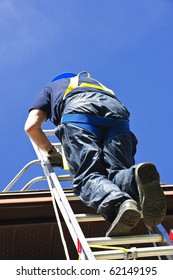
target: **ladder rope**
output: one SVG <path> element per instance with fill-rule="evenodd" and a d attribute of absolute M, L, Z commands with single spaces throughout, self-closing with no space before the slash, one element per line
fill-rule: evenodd
<path fill-rule="evenodd" d="M 94 245 L 90 245 L 90 248 L 105 249 L 116 250 L 120 250 L 126 253 L 130 252 L 130 250 L 122 247 L 107 246 L 103 245 L 96 245 L 92 244 Z"/>
<path fill-rule="evenodd" d="M 100 249 L 116 250 L 119 250 L 124 252 L 125 254 L 132 253 L 132 251 L 123 247 L 108 246 L 102 245 L 97 245 L 93 244 L 88 246 L 91 248 Z M 132 260 L 136 260 L 137 259 L 132 257 Z M 78 260 L 80 260 L 80 256 L 79 255 Z M 126 254 L 125 257 L 124 259 L 126 259 Z"/>

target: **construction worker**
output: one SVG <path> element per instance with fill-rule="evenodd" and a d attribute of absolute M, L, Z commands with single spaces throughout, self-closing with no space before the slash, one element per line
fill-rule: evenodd
<path fill-rule="evenodd" d="M 96 209 L 105 219 L 111 223 L 106 235 L 111 236 L 128 234 L 132 228 L 136 227 L 142 216 L 147 226 L 153 226 L 160 223 L 164 218 L 166 211 L 166 206 L 165 197 L 160 186 L 159 174 L 154 164 L 148 162 L 135 165 L 134 157 L 136 152 L 137 139 L 134 134 L 130 131 L 129 122 L 129 113 L 127 109 L 119 100 L 113 91 L 109 89 L 96 80 L 90 77 L 89 72 L 82 72 L 77 75 L 72 73 L 64 73 L 57 76 L 47 85 L 44 88 L 34 101 L 29 111 L 29 114 L 25 124 L 25 130 L 28 135 L 46 155 L 52 165 L 62 167 L 62 158 L 57 148 L 52 145 L 42 130 L 41 126 L 48 118 L 56 127 L 56 135 L 62 144 L 72 177 L 72 184 L 74 193 L 87 205 Z"/>

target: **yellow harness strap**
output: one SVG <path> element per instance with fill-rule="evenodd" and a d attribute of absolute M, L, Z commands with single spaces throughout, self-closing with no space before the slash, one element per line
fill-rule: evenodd
<path fill-rule="evenodd" d="M 81 83 L 83 84 L 79 85 L 79 78 L 81 74 L 87 74 L 87 77 L 90 78 L 90 73 L 88 72 L 82 71 L 84 72 L 80 72 L 77 76 L 70 78 L 70 82 L 69 85 L 64 94 L 64 97 L 62 98 L 65 98 L 67 94 L 73 90 L 74 89 L 78 87 L 80 88 L 81 87 L 87 87 L 103 90 L 107 91 L 114 95 L 114 92 L 110 89 L 109 89 L 103 85 L 99 82 L 95 80 L 99 85 L 97 85 L 90 83 Z"/>
<path fill-rule="evenodd" d="M 69 170 L 69 168 L 66 157 L 65 156 L 64 149 L 62 145 L 61 150 L 62 150 L 62 154 L 63 168 L 65 170 Z"/>

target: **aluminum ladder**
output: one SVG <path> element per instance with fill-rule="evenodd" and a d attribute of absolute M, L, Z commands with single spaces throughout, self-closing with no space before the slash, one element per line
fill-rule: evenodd
<path fill-rule="evenodd" d="M 148 228 L 148 234 L 134 235 L 130 236 L 104 237 L 86 238 L 81 228 L 80 224 L 86 222 L 95 222 L 104 221 L 103 217 L 97 214 L 88 214 L 84 213 L 78 214 L 74 213 L 70 205 L 70 201 L 79 199 L 71 192 L 64 190 L 59 182 L 63 181 L 71 181 L 71 177 L 70 174 L 66 175 L 58 175 L 54 172 L 56 168 L 53 168 L 46 156 L 42 152 L 31 139 L 31 142 L 38 158 L 37 160 L 33 161 L 33 164 L 37 163 L 41 163 L 45 176 L 43 177 L 38 177 L 29 182 L 22 190 L 27 190 L 31 185 L 40 180 L 47 180 L 52 197 L 52 201 L 58 225 L 60 230 L 61 238 L 64 248 L 66 259 L 69 259 L 68 247 L 64 239 L 58 212 L 59 210 L 65 222 L 71 236 L 80 260 L 109 260 L 122 259 L 126 260 L 150 257 L 157 257 L 160 259 L 164 259 L 173 260 L 173 241 L 170 240 L 169 235 L 161 223 L 154 228 Z M 148 247 L 140 248 L 133 247 L 129 248 L 129 245 L 137 244 L 141 244 L 143 243 L 152 243 L 152 246 Z M 55 130 L 43 130 L 47 137 L 55 136 Z M 7 191 L 10 187 L 16 181 L 20 175 L 19 173 L 4 191 Z M 60 143 L 52 143 L 55 147 L 61 148 Z M 124 246 L 128 244 L 128 249 L 119 246 Z M 27 169 L 28 165 L 24 168 Z"/>

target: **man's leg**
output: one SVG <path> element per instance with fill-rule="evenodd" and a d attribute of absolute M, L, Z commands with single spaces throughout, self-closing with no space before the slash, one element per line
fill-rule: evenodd
<path fill-rule="evenodd" d="M 112 137 L 106 140 L 104 144 L 103 150 L 104 154 L 104 164 L 106 168 L 108 175 L 108 179 L 118 186 L 122 191 L 130 195 L 131 199 L 119 204 L 119 207 L 117 207 L 117 212 L 111 225 L 107 232 L 106 236 L 112 236 L 124 234 L 128 234 L 131 229 L 136 226 L 139 221 L 141 217 L 140 211 L 138 210 L 138 206 L 136 200 L 138 200 L 138 196 L 137 187 L 135 190 L 132 186 L 134 178 L 134 171 L 135 167 L 134 162 L 134 156 L 136 149 L 136 145 L 137 141 L 133 134 L 129 133 L 120 136 Z M 103 200 L 99 206 L 98 211 L 100 213 L 103 215 L 108 215 L 108 214 L 114 206 L 114 198 L 110 194 Z"/>
<path fill-rule="evenodd" d="M 129 134 L 124 136 L 115 137 L 108 139 L 105 143 L 104 152 L 107 169 L 109 174 L 108 178 L 110 178 L 114 183 L 118 185 L 121 190 L 127 192 L 133 199 L 137 201 L 140 208 L 141 208 L 145 224 L 149 226 L 153 226 L 162 222 L 166 213 L 166 203 L 164 195 L 160 185 L 160 181 L 159 174 L 155 166 L 151 163 L 142 163 L 134 166 L 134 156 L 136 148 L 135 145 L 135 140 L 134 136 Z M 118 169 L 122 169 L 118 171 Z"/>
<path fill-rule="evenodd" d="M 99 144 L 97 137 L 92 133 L 84 129 L 68 124 L 62 124 L 58 127 L 57 134 L 58 138 L 60 139 L 63 145 L 65 153 L 69 166 L 71 172 L 73 177 L 73 185 L 74 193 L 79 196 L 82 201 L 87 205 L 96 209 L 107 220 L 111 222 L 114 220 L 118 212 L 120 205 L 126 200 L 132 197 L 124 191 L 123 191 L 114 183 L 110 181 L 107 177 L 107 172 L 104 165 L 103 153 L 102 149 Z M 107 211 L 101 209 L 100 206 L 104 200 L 108 200 L 106 207 Z"/>

